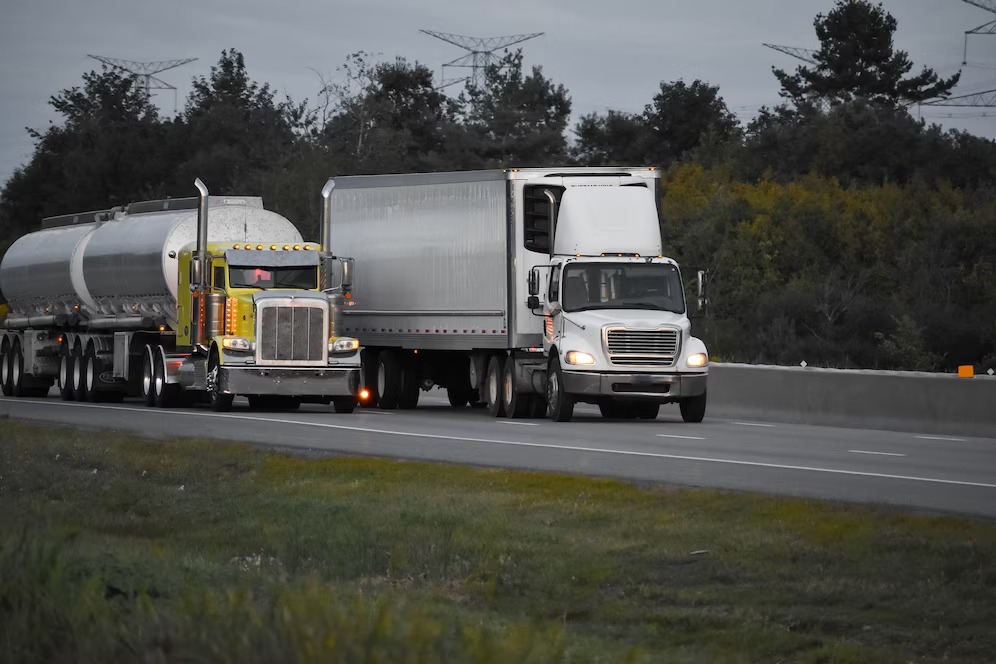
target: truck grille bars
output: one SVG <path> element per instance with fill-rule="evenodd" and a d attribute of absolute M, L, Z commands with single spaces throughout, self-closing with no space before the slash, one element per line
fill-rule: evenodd
<path fill-rule="evenodd" d="M 636 366 L 672 366 L 678 353 L 679 337 L 677 330 L 635 330 L 618 328 L 606 330 L 606 345 L 610 361 L 615 365 Z"/>
<path fill-rule="evenodd" d="M 258 310 L 257 363 L 270 365 L 312 363 L 320 365 L 327 363 L 327 349 L 329 328 L 325 309 L 320 306 L 286 306 L 260 303 Z"/>

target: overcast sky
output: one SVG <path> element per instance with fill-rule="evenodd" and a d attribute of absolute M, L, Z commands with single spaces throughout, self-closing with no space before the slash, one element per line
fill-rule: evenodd
<path fill-rule="evenodd" d="M 770 70 L 772 65 L 792 69 L 800 62 L 762 46 L 762 42 L 815 49 L 814 16 L 832 8 L 834 0 L 628 0 L 504 0 L 496 3 L 471 0 L 355 0 L 90 0 L 0 0 L 0 183 L 29 159 L 34 146 L 23 127 L 44 129 L 56 116 L 47 102 L 53 93 L 80 84 L 82 73 L 100 67 L 87 53 L 142 62 L 197 57 L 198 61 L 158 75 L 176 87 L 180 111 L 194 76 L 207 75 L 225 47 L 243 52 L 250 76 L 297 100 L 314 99 L 320 86 L 316 69 L 332 80 L 348 54 L 362 49 L 388 59 L 400 56 L 429 65 L 439 77 L 441 65 L 463 54 L 457 47 L 418 33 L 419 28 L 478 37 L 543 32 L 543 36 L 522 44 L 526 66 L 541 65 L 546 76 L 570 90 L 575 116 L 610 109 L 638 112 L 652 99 L 661 81 L 701 79 L 718 86 L 727 104 L 744 122 L 761 106 L 779 104 L 778 86 Z M 946 76 L 961 68 L 964 32 L 995 19 L 996 15 L 958 0 L 884 0 L 884 7 L 898 20 L 897 46 L 908 51 L 917 68 L 926 64 Z M 996 89 L 996 35 L 970 37 L 968 62 L 955 95 Z M 996 139 L 996 108 L 933 108 L 922 111 L 929 120 Z M 174 114 L 173 92 L 160 90 L 155 99 L 165 115 Z"/>

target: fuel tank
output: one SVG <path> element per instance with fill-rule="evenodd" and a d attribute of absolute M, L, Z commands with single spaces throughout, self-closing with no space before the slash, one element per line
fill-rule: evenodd
<path fill-rule="evenodd" d="M 0 283 L 11 308 L 11 316 L 30 317 L 57 314 L 78 314 L 84 321 L 133 316 L 140 316 L 164 320 L 171 325 L 175 324 L 178 268 L 178 255 L 181 249 L 195 245 L 197 217 L 196 199 L 183 199 L 132 204 L 126 210 L 108 214 L 109 219 L 50 227 L 21 237 L 11 246 L 0 265 Z M 208 203 L 208 242 L 298 243 L 302 241 L 300 233 L 287 218 L 264 209 L 259 197 L 210 196 Z"/>

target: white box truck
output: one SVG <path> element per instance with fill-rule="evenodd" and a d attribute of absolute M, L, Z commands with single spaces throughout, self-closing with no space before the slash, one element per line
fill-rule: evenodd
<path fill-rule="evenodd" d="M 362 340 L 364 377 L 373 401 L 382 408 L 414 408 L 421 390 L 442 386 L 454 407 L 482 401 L 495 417 L 547 416 L 559 422 L 571 419 L 575 402 L 596 403 L 605 417 L 656 419 L 661 404 L 677 403 L 685 421 L 700 422 L 705 414 L 708 355 L 704 343 L 691 335 L 678 264 L 664 255 L 659 218 L 659 173 L 655 168 L 532 168 L 420 174 L 338 177 L 326 184 L 333 246 L 357 261 L 352 300 L 346 308 L 343 333 Z"/>

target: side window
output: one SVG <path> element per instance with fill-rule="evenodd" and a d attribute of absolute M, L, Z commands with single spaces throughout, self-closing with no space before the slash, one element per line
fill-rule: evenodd
<path fill-rule="evenodd" d="M 555 215 L 559 212 L 559 204 L 565 188 L 556 186 L 531 185 L 524 187 L 523 212 L 523 245 L 527 250 L 546 254 L 550 252 L 550 239 L 551 225 L 549 200 L 544 192 L 548 189 L 554 193 L 556 198 Z"/>
<path fill-rule="evenodd" d="M 550 287 L 548 295 L 548 302 L 555 302 L 559 301 L 560 282 L 561 272 L 561 266 L 555 266 L 553 270 L 550 283 Z"/>
<path fill-rule="evenodd" d="M 224 289 L 226 285 L 225 282 L 225 267 L 222 265 L 216 265 L 213 269 L 213 286 L 217 288 Z"/>

